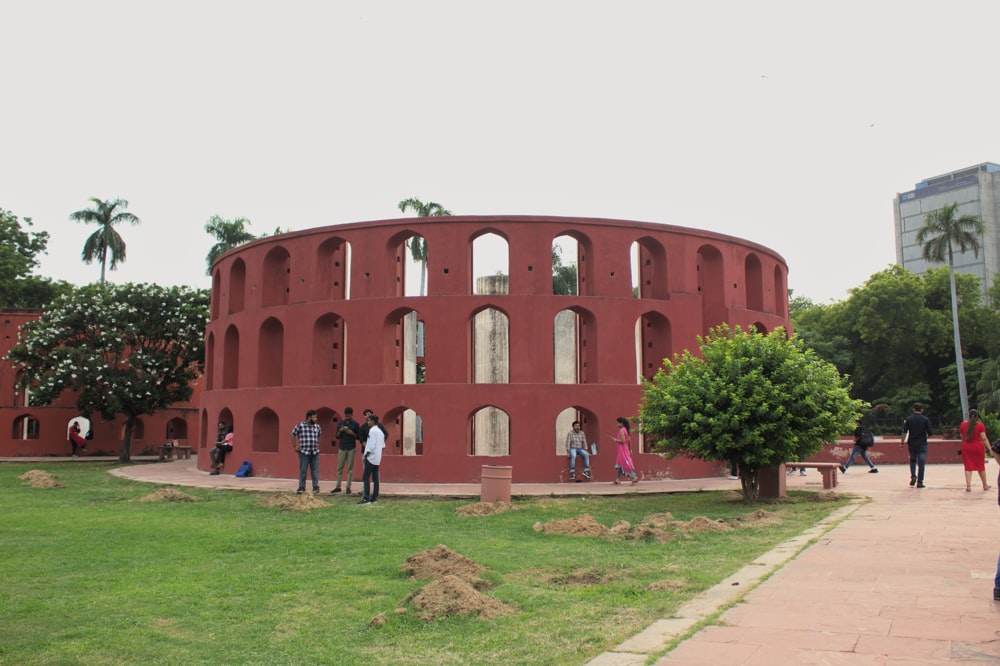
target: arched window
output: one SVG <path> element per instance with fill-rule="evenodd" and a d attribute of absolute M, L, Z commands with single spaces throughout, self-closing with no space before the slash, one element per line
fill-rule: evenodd
<path fill-rule="evenodd" d="M 471 418 L 471 456 L 492 456 L 497 457 L 510 455 L 510 421 L 508 413 L 494 406 L 485 406 L 474 413 Z"/>
<path fill-rule="evenodd" d="M 274 317 L 269 317 L 261 325 L 258 342 L 258 380 L 257 385 L 262 387 L 271 386 L 278 386 L 282 385 L 284 352 L 283 347 L 284 329 L 282 323 Z"/>
<path fill-rule="evenodd" d="M 278 246 L 271 249 L 265 257 L 264 261 L 262 279 L 262 307 L 285 305 L 288 304 L 290 296 L 290 276 L 291 270 L 289 253 L 284 247 Z"/>
<path fill-rule="evenodd" d="M 256 452 L 277 452 L 279 447 L 279 420 L 274 411 L 265 407 L 256 412 L 253 419 L 252 450 Z"/>
<path fill-rule="evenodd" d="M 473 383 L 508 383 L 510 368 L 509 343 L 509 321 L 505 312 L 493 307 L 486 307 L 473 314 L 472 327 Z"/>

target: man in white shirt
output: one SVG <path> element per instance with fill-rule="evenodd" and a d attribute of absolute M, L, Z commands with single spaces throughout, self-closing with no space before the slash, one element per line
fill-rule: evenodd
<path fill-rule="evenodd" d="M 379 467 L 382 455 L 382 451 L 385 447 L 385 431 L 379 424 L 379 416 L 371 414 L 366 417 L 368 427 L 368 437 L 363 452 L 364 469 L 363 474 L 363 498 L 357 504 L 376 504 L 379 492 Z"/>

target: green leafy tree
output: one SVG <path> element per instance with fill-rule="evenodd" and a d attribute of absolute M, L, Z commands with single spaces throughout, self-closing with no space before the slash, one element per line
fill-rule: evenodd
<path fill-rule="evenodd" d="M 97 224 L 99 228 L 86 239 L 82 253 L 82 259 L 87 265 L 98 259 L 101 264 L 100 282 L 105 283 L 106 268 L 116 270 L 117 264 L 126 260 L 126 243 L 114 226 L 125 223 L 135 226 L 141 222 L 139 218 L 125 210 L 129 203 L 124 199 L 102 200 L 92 196 L 90 200 L 94 207 L 76 211 L 70 214 L 70 219 L 80 222 Z"/>
<path fill-rule="evenodd" d="M 192 394 L 192 383 L 202 371 L 204 352 L 204 331 L 208 321 L 209 291 L 130 283 L 125 285 L 93 284 L 75 291 L 54 302 L 37 321 L 26 323 L 21 329 L 19 340 L 7 357 L 24 369 L 20 385 L 32 387 L 31 400 L 34 405 L 50 404 L 66 390 L 76 393 L 78 407 L 83 414 L 98 413 L 108 421 L 122 414 L 125 418 L 125 433 L 119 460 L 127 462 L 131 455 L 131 440 L 136 418 L 190 399 Z"/>
<path fill-rule="evenodd" d="M 230 220 L 225 219 L 218 215 L 213 215 L 206 223 L 203 229 L 217 241 L 210 249 L 206 257 L 206 274 L 211 274 L 211 268 L 215 261 L 225 253 L 234 248 L 257 239 L 248 229 L 251 224 L 249 219 L 241 217 Z"/>
<path fill-rule="evenodd" d="M 0 209 L 0 308 L 41 308 L 48 304 L 57 296 L 73 287 L 64 281 L 54 282 L 47 278 L 31 275 L 39 263 L 39 256 L 46 252 L 49 237 L 46 231 L 33 232 L 29 230 L 32 225 L 31 218 L 20 219 L 11 212 Z"/>
<path fill-rule="evenodd" d="M 957 202 L 926 214 L 924 226 L 916 233 L 916 243 L 922 246 L 922 254 L 925 260 L 938 263 L 947 261 L 951 282 L 951 299 L 953 334 L 958 383 L 963 419 L 968 414 L 969 406 L 964 370 L 958 307 L 959 303 L 956 291 L 954 265 L 954 251 L 956 247 L 963 253 L 971 249 L 977 258 L 985 227 L 981 217 L 966 214 L 959 216 L 957 212 L 958 206 Z"/>
<path fill-rule="evenodd" d="M 975 385 L 977 409 L 982 413 L 986 411 L 1000 413 L 1000 360 L 990 359 L 984 363 L 979 380 Z M 1000 437 L 1000 431 L 993 436 Z"/>
<path fill-rule="evenodd" d="M 766 335 L 722 326 L 713 329 L 708 336 L 699 339 L 701 358 L 688 350 L 667 361 L 651 382 L 645 382 L 640 413 L 643 432 L 657 437 L 656 448 L 670 455 L 681 454 L 713 461 L 738 461 L 745 503 L 755 503 L 758 494 L 761 469 L 813 455 L 825 443 L 850 430 L 861 415 L 864 403 L 849 396 L 849 384 L 833 365 L 823 360 L 796 339 L 787 339 L 783 328 Z"/>
<path fill-rule="evenodd" d="M 578 273 L 576 264 L 564 265 L 561 258 L 562 248 L 558 245 L 553 245 L 552 252 L 552 268 L 553 290 L 553 295 L 576 295 L 578 287 Z"/>
<path fill-rule="evenodd" d="M 452 216 L 452 212 L 444 208 L 441 204 L 434 202 L 423 202 L 415 197 L 402 200 L 398 204 L 399 210 L 404 213 L 411 209 L 418 217 Z M 428 249 L 426 239 L 418 236 L 407 239 L 407 245 L 414 261 L 419 263 L 421 267 L 421 279 L 419 295 L 425 295 L 427 270 Z"/>

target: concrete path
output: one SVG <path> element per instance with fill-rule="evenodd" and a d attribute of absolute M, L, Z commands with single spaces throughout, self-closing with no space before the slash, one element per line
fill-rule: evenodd
<path fill-rule="evenodd" d="M 1000 545 L 1000 509 L 995 488 L 985 493 L 980 487 L 966 493 L 961 465 L 930 465 L 924 489 L 909 488 L 909 470 L 903 465 L 884 465 L 879 474 L 870 474 L 861 464 L 840 477 L 838 492 L 872 500 L 851 503 L 808 532 L 780 545 L 683 607 L 672 617 L 663 619 L 590 662 L 593 666 L 684 665 L 760 665 L 791 664 L 916 666 L 1000 664 L 1000 603 L 992 600 L 993 579 Z M 260 491 L 294 491 L 295 480 L 209 476 L 187 460 L 119 468 L 112 473 L 135 480 L 164 484 Z M 714 478 L 641 482 L 635 486 L 618 486 L 604 482 L 511 485 L 513 496 L 654 493 L 738 488 L 738 481 Z M 479 484 L 382 484 L 382 494 L 388 501 L 394 496 L 479 497 Z M 820 476 L 812 469 L 807 476 L 788 477 L 788 487 L 822 491 Z M 686 636 L 672 652 L 656 659 L 666 646 Z M 996 485 L 997 466 L 990 462 L 990 484 Z M 694 627 L 708 619 L 708 626 L 689 636 Z M 333 485 L 323 481 L 324 494 Z"/>

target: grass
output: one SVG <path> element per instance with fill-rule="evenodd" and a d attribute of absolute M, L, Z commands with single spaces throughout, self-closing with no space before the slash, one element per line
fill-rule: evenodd
<path fill-rule="evenodd" d="M 787 503 L 749 507 L 721 492 L 577 499 L 541 498 L 516 502 L 519 510 L 479 517 L 456 515 L 455 509 L 471 502 L 382 498 L 377 506 L 359 506 L 344 496 L 328 498 L 329 507 L 302 514 L 260 505 L 261 494 L 183 488 L 199 502 L 133 502 L 158 487 L 108 476 L 106 465 L 0 464 L 0 664 L 582 664 L 675 609 L 755 557 L 828 515 L 840 503 L 806 501 L 812 493 L 797 493 Z M 484 566 L 490 595 L 516 608 L 517 613 L 489 621 L 467 616 L 423 621 L 412 608 L 404 615 L 392 612 L 429 581 L 413 581 L 399 568 L 409 556 L 442 544 Z M 623 519 L 635 524 L 650 514 L 670 511 L 676 519 L 737 517 L 760 508 L 774 512 L 781 522 L 725 532 L 687 533 L 663 545 L 651 540 L 619 541 L 535 532 L 531 525 L 588 513 L 606 526 Z M 64 487 L 49 489 L 27 487 L 17 477 L 33 468 L 53 473 Z M 388 619 L 383 627 L 370 628 L 369 621 L 381 613 Z M 669 589 L 653 591 L 649 585 L 670 581 Z"/>

